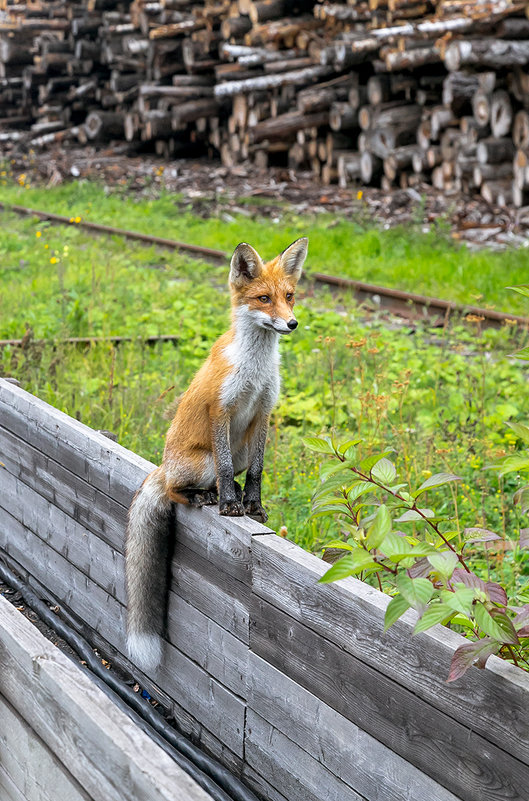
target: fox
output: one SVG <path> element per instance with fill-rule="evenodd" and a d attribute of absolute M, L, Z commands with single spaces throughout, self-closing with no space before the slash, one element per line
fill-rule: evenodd
<path fill-rule="evenodd" d="M 155 670 L 161 661 L 170 552 L 169 531 L 174 502 L 199 507 L 218 503 L 218 514 L 229 516 L 248 515 L 264 523 L 268 518 L 261 499 L 262 472 L 270 415 L 278 399 L 280 388 L 279 338 L 293 332 L 298 324 L 293 312 L 296 289 L 308 251 L 308 237 L 296 240 L 272 260 L 265 263 L 255 249 L 247 243 L 238 244 L 231 259 L 228 280 L 231 297 L 231 327 L 213 345 L 207 358 L 180 399 L 166 437 L 162 463 L 148 475 L 134 497 L 129 510 L 125 542 L 125 566 L 127 597 L 127 648 L 131 660 L 143 670 Z M 244 490 L 234 478 L 246 471 Z"/>

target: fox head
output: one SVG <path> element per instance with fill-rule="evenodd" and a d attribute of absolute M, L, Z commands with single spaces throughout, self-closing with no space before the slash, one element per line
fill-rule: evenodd
<path fill-rule="evenodd" d="M 243 318 L 247 324 L 275 331 L 280 334 L 290 334 L 298 325 L 293 312 L 296 285 L 301 275 L 303 264 L 307 255 L 308 239 L 305 237 L 298 239 L 273 260 L 265 263 L 254 248 L 245 242 L 237 245 L 231 260 L 229 280 L 235 317 L 239 319 Z"/>

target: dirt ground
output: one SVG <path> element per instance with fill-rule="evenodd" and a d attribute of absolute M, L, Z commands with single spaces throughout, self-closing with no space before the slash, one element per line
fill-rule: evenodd
<path fill-rule="evenodd" d="M 109 187 L 142 195 L 154 195 L 162 189 L 181 194 L 186 205 L 199 215 L 243 213 L 248 215 L 281 216 L 287 206 L 297 214 L 328 212 L 362 221 L 373 220 L 387 227 L 412 221 L 427 228 L 440 221 L 449 227 L 453 237 L 474 247 L 484 246 L 497 248 L 527 246 L 529 242 L 529 209 L 502 209 L 490 206 L 479 196 L 445 195 L 425 183 L 417 188 L 397 189 L 388 194 L 375 188 L 324 186 L 316 182 L 311 174 L 276 168 L 260 171 L 252 167 L 239 166 L 231 168 L 222 167 L 218 162 L 208 160 L 192 161 L 188 160 L 162 161 L 149 154 L 142 156 L 117 153 L 115 147 L 104 151 L 85 147 L 77 149 L 58 148 L 44 153 L 19 154 L 11 158 L 11 169 L 14 175 L 26 173 L 32 182 L 52 186 L 74 179 L 98 180 Z"/>

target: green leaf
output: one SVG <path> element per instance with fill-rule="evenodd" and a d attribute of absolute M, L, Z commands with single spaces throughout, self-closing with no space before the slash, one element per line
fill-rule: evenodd
<path fill-rule="evenodd" d="M 442 551 L 428 556 L 428 560 L 432 566 L 440 575 L 445 581 L 449 579 L 458 563 L 458 559 L 457 554 L 452 551 Z"/>
<path fill-rule="evenodd" d="M 330 501 L 327 503 L 323 503 L 314 507 L 309 517 L 309 519 L 321 516 L 326 516 L 343 514 L 350 517 L 350 512 L 347 506 L 339 501 L 337 502 Z"/>
<path fill-rule="evenodd" d="M 388 605 L 385 613 L 384 626 L 384 631 L 387 631 L 389 627 L 393 625 L 409 608 L 410 606 L 404 597 L 400 595 L 395 595 Z"/>
<path fill-rule="evenodd" d="M 316 437 L 304 437 L 303 440 L 304 444 L 310 449 L 319 453 L 334 454 L 334 450 L 332 446 L 328 440 Z"/>
<path fill-rule="evenodd" d="M 510 289 L 518 293 L 529 297 L 529 286 L 528 284 L 522 285 L 508 286 L 507 289 Z"/>
<path fill-rule="evenodd" d="M 338 453 L 342 455 L 346 456 L 348 450 L 353 447 L 362 442 L 362 438 L 359 438 L 351 440 L 341 444 L 337 449 Z"/>
<path fill-rule="evenodd" d="M 529 347 L 524 347 L 518 351 L 513 354 L 516 358 L 523 360 L 529 360 Z"/>
<path fill-rule="evenodd" d="M 435 513 L 432 509 L 423 508 L 418 511 L 413 509 L 411 509 L 403 513 L 400 517 L 395 519 L 395 523 L 396 522 L 424 521 L 424 517 L 429 518 L 435 518 Z M 422 515 L 418 513 L 422 511 Z"/>
<path fill-rule="evenodd" d="M 392 462 L 383 456 L 373 467 L 370 474 L 379 482 L 386 486 L 391 486 L 397 476 L 396 470 Z"/>
<path fill-rule="evenodd" d="M 382 545 L 387 535 L 391 532 L 392 524 L 390 513 L 385 505 L 381 505 L 378 510 L 372 524 L 368 530 L 366 544 L 369 549 L 375 549 Z"/>
<path fill-rule="evenodd" d="M 433 475 L 423 482 L 413 495 L 416 499 L 421 494 L 429 489 L 437 488 L 453 481 L 459 481 L 463 479 L 455 474 L 445 473 L 439 473 L 434 475 Z"/>
<path fill-rule="evenodd" d="M 422 611 L 431 598 L 434 591 L 434 587 L 428 579 L 422 578 L 411 579 L 406 573 L 399 573 L 396 580 L 397 589 L 400 593 L 413 608 L 419 611 Z"/>
<path fill-rule="evenodd" d="M 444 603 L 454 611 L 462 614 L 469 618 L 473 615 L 473 603 L 476 596 L 476 592 L 475 589 L 466 587 L 459 585 L 455 591 L 445 590 L 441 592 L 441 597 Z"/>
<path fill-rule="evenodd" d="M 500 475 L 505 475 L 511 472 L 517 472 L 529 468 L 529 457 L 521 455 L 512 455 L 507 457 L 495 466 L 500 471 Z"/>
<path fill-rule="evenodd" d="M 394 532 L 391 532 L 385 537 L 383 551 L 384 555 L 393 562 L 397 563 L 403 559 L 409 557 L 419 558 L 424 557 L 436 552 L 434 546 L 424 542 L 415 545 L 409 543 L 405 537 L 401 536 Z"/>
<path fill-rule="evenodd" d="M 369 474 L 374 466 L 381 460 L 393 452 L 393 449 L 389 449 L 379 454 L 374 454 L 369 456 L 365 458 L 360 462 L 359 468 L 364 474 Z"/>
<path fill-rule="evenodd" d="M 327 543 L 323 546 L 323 550 L 330 549 L 339 549 L 351 551 L 355 550 L 357 546 L 352 545 L 343 541 L 344 540 L 339 540 L 335 539 Z"/>
<path fill-rule="evenodd" d="M 349 503 L 351 503 L 362 495 L 372 491 L 374 488 L 372 484 L 368 482 L 364 481 L 359 481 L 354 483 L 354 484 L 347 488 L 347 496 Z"/>
<path fill-rule="evenodd" d="M 474 605 L 473 612 L 475 620 L 481 631 L 501 643 L 518 644 L 518 637 L 512 623 L 505 613 L 498 610 L 496 614 L 492 615 L 486 607 L 480 602 L 478 602 Z"/>
<path fill-rule="evenodd" d="M 420 633 L 429 629 L 435 625 L 444 621 L 455 614 L 446 604 L 440 603 L 433 603 L 432 605 L 428 606 L 414 627 L 414 634 Z"/>
<path fill-rule="evenodd" d="M 362 548 L 358 548 L 340 559 L 319 579 L 319 583 L 326 583 L 333 582 L 358 573 L 372 566 L 378 567 L 376 563 L 372 558 L 370 554 Z"/>
<path fill-rule="evenodd" d="M 529 426 L 520 423 L 514 422 L 510 422 L 506 421 L 506 424 L 512 429 L 519 439 L 528 444 L 529 444 Z"/>

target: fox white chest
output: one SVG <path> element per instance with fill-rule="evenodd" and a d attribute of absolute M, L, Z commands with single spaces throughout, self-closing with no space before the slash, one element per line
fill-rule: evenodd
<path fill-rule="evenodd" d="M 258 413 L 269 414 L 277 401 L 280 387 L 279 365 L 280 361 L 278 345 L 279 335 L 272 331 L 254 328 L 253 331 L 238 332 L 231 343 L 225 350 L 225 354 L 233 369 L 224 381 L 221 392 L 221 404 L 230 414 L 230 441 L 232 451 L 236 450 L 252 421 Z"/>

